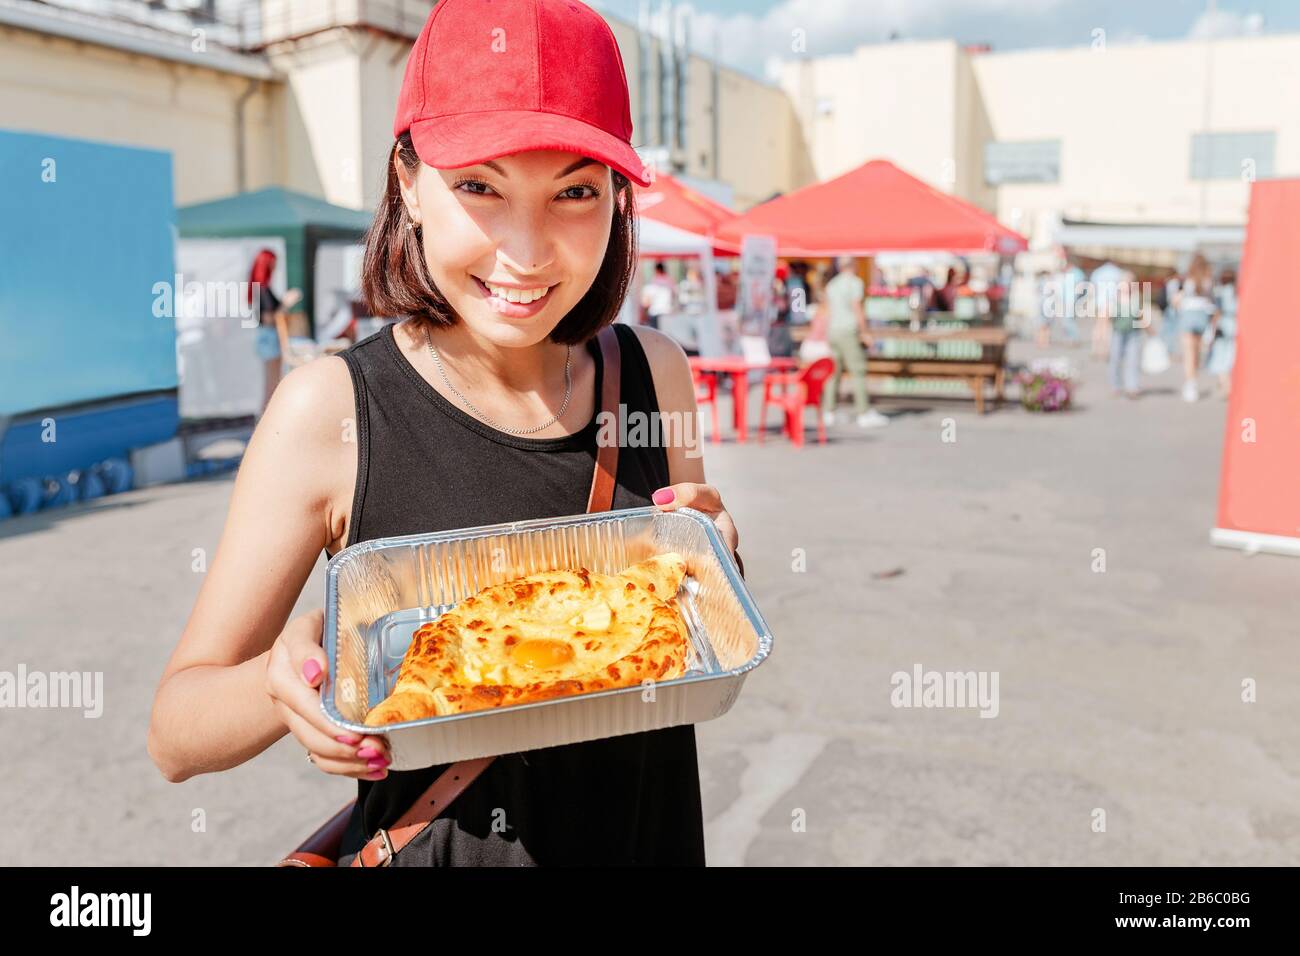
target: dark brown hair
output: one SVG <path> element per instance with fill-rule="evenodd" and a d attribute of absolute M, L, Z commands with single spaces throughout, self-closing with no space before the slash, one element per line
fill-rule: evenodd
<path fill-rule="evenodd" d="M 403 200 L 394 161 L 398 156 L 407 170 L 414 173 L 420 165 L 408 131 L 396 141 L 390 153 L 383 195 L 366 238 L 361 280 L 363 296 L 372 316 L 409 317 L 436 327 L 449 327 L 459 318 L 433 282 L 425 262 L 420 230 L 434 224 L 426 223 L 407 229 L 411 221 Z M 610 236 L 603 262 L 589 290 L 550 333 L 551 340 L 564 344 L 580 344 L 615 320 L 636 269 L 635 197 L 629 180 L 616 170 L 610 169 L 615 201 Z"/>

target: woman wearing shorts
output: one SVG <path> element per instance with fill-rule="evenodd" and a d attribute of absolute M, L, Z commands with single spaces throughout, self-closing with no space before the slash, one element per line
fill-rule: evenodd
<path fill-rule="evenodd" d="M 1197 376 L 1203 338 L 1213 322 L 1217 311 L 1213 298 L 1213 286 L 1211 269 L 1205 257 L 1198 253 L 1193 259 L 1175 300 L 1183 342 L 1184 382 L 1182 396 L 1185 401 L 1194 402 L 1200 397 Z"/>
<path fill-rule="evenodd" d="M 264 364 L 264 393 L 258 417 L 263 414 L 282 376 L 283 348 L 288 339 L 287 312 L 302 298 L 298 289 L 290 289 L 282 300 L 270 288 L 277 258 L 271 249 L 262 249 L 256 256 L 250 273 L 249 290 L 249 304 L 256 303 L 259 322 L 256 332 L 255 351 Z"/>
<path fill-rule="evenodd" d="M 277 390 L 239 468 L 222 542 L 157 692 L 149 736 L 149 752 L 168 780 L 237 767 L 289 732 L 322 772 L 358 779 L 357 801 L 338 861 L 346 865 L 368 838 L 390 825 L 446 766 L 391 773 L 386 737 L 343 734 L 322 715 L 319 689 L 326 666 L 319 609 L 285 623 L 315 562 L 349 545 L 380 537 L 582 513 L 591 489 L 603 361 L 594 333 L 615 320 L 636 266 L 633 182 L 650 182 L 634 149 L 626 80 L 614 36 L 599 15 L 575 0 L 443 0 L 433 10 L 407 63 L 382 198 L 367 240 L 362 283 L 372 314 L 404 316 L 343 352 L 292 370 Z M 394 865 L 703 864 L 702 813 L 694 727 L 682 726 L 501 756 L 391 861 Z M 733 551 L 738 534 L 716 488 L 707 484 L 698 446 L 649 442 L 620 449 L 612 508 L 689 506 L 710 515 Z M 692 375 L 683 349 L 657 330 L 615 324 L 621 355 L 621 401 L 630 413 L 696 414 Z"/>

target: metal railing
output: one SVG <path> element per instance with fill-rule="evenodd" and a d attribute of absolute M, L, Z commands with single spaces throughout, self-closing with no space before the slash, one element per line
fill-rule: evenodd
<path fill-rule="evenodd" d="M 41 6 L 60 9 L 115 22 L 191 38 L 200 29 L 206 41 L 236 50 L 258 50 L 271 43 L 305 36 L 338 26 L 363 26 L 412 39 L 417 36 L 436 0 L 43 0 Z"/>

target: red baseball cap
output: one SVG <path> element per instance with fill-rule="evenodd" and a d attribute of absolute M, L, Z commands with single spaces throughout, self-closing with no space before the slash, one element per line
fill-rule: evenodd
<path fill-rule="evenodd" d="M 458 168 L 533 148 L 571 151 L 600 160 L 644 187 L 651 184 L 651 176 L 633 148 L 629 93 L 621 54 L 610 27 L 598 13 L 577 0 L 441 0 L 432 10 L 408 58 L 394 122 L 394 137 L 409 130 L 416 153 L 425 164 L 439 168 Z"/>

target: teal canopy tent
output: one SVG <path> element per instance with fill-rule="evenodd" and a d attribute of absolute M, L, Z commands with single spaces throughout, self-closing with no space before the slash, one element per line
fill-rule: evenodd
<path fill-rule="evenodd" d="M 287 286 L 302 289 L 305 310 L 311 324 L 311 334 L 315 334 L 314 296 L 316 251 L 319 244 L 326 241 L 359 241 L 370 224 L 371 213 L 331 204 L 319 198 L 278 187 L 272 187 L 177 209 L 178 232 L 181 238 L 207 239 L 270 236 L 281 237 L 285 242 Z"/>

